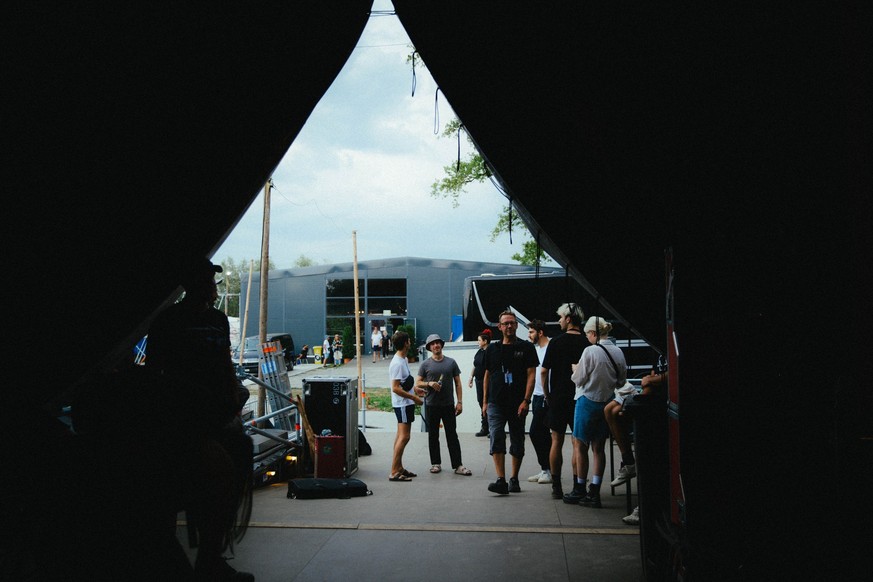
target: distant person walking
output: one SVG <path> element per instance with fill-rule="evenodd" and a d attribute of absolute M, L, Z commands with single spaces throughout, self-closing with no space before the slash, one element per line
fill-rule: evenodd
<path fill-rule="evenodd" d="M 339 333 L 337 333 L 334 338 L 332 348 L 333 346 L 333 362 L 334 366 L 340 366 L 343 362 L 343 345 L 341 337 Z"/>
<path fill-rule="evenodd" d="M 384 328 L 381 332 L 382 337 L 381 340 L 381 353 L 383 360 L 388 358 L 390 346 L 389 338 L 386 330 Z"/>
<path fill-rule="evenodd" d="M 332 347 L 329 334 L 324 339 L 322 346 L 322 366 L 327 367 L 329 363 L 332 359 Z"/>
<path fill-rule="evenodd" d="M 371 335 L 371 346 L 373 359 L 373 363 L 377 363 L 377 360 L 381 359 L 382 349 L 381 347 L 382 343 L 382 335 L 378 327 L 373 327 Z"/>
<path fill-rule="evenodd" d="M 444 342 L 437 333 L 427 336 L 425 347 L 433 355 L 420 363 L 416 385 L 426 390 L 425 407 L 425 420 L 427 424 L 429 449 L 431 464 L 430 473 L 439 473 L 441 469 L 441 455 L 439 437 L 440 424 L 444 429 L 451 463 L 455 474 L 469 476 L 473 473 L 462 464 L 460 444 L 456 428 L 456 416 L 463 412 L 462 391 L 459 366 L 456 361 L 443 353 Z M 453 387 L 457 396 L 457 403 L 452 392 Z"/>

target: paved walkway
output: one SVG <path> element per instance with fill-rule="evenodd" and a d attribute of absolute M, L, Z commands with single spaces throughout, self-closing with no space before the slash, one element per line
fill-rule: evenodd
<path fill-rule="evenodd" d="M 404 456 L 404 467 L 419 474 L 412 482 L 388 482 L 396 422 L 391 413 L 366 413 L 366 437 L 374 453 L 360 458 L 358 471 L 352 476 L 366 482 L 374 495 L 346 500 L 288 500 L 286 482 L 255 490 L 251 527 L 236 551 L 233 567 L 255 573 L 259 582 L 435 580 L 627 581 L 643 581 L 638 527 L 624 525 L 620 518 L 626 515 L 626 498 L 621 495 L 611 496 L 609 486 L 604 487 L 602 510 L 569 505 L 551 498 L 549 486 L 526 482 L 526 477 L 539 471 L 529 442 L 520 474 L 522 493 L 500 496 L 487 492 L 487 485 L 496 478 L 486 439 L 474 437 L 479 422 L 473 405 L 459 417 L 459 430 L 464 464 L 473 471 L 473 476 L 458 476 L 451 471 L 444 436 L 441 440 L 444 471 L 430 475 L 427 435 L 418 433 L 419 418 Z M 447 345 L 447 354 L 458 359 L 462 372 L 465 402 L 475 403 L 475 391 L 466 387 L 474 350 Z M 355 362 L 326 371 L 298 366 L 292 374 L 292 386 L 311 375 L 357 376 Z M 368 386 L 386 387 L 388 362 L 372 363 L 368 355 L 362 365 Z M 565 465 L 564 488 L 569 489 L 569 437 L 564 448 Z M 185 527 L 178 527 L 179 539 L 185 544 Z"/>

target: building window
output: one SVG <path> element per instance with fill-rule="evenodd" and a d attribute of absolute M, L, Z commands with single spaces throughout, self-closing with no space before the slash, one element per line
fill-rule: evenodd
<path fill-rule="evenodd" d="M 326 281 L 326 298 L 337 297 L 349 297 L 354 298 L 354 279 L 330 279 Z"/>
<path fill-rule="evenodd" d="M 369 298 L 378 297 L 406 297 L 407 293 L 406 279 L 367 279 L 367 295 Z"/>

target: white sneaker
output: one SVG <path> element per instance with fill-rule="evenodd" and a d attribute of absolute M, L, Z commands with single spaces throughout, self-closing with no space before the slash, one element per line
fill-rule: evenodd
<path fill-rule="evenodd" d="M 552 484 L 552 479 L 550 471 L 542 471 L 537 481 L 539 485 L 540 484 Z"/>
<path fill-rule="evenodd" d="M 623 484 L 630 479 L 636 476 L 635 465 L 623 465 L 620 469 L 616 478 L 611 482 L 611 486 L 615 487 Z"/>
<path fill-rule="evenodd" d="M 640 525 L 639 507 L 637 506 L 630 515 L 623 517 L 622 520 L 625 524 L 632 525 Z"/>
<path fill-rule="evenodd" d="M 538 482 L 539 480 L 545 473 L 546 472 L 542 471 L 537 474 L 529 477 L 527 480 L 529 482 Z"/>

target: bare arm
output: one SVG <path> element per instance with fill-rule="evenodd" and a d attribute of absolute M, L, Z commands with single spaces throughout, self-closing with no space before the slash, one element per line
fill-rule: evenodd
<path fill-rule="evenodd" d="M 526 386 L 524 399 L 519 406 L 518 411 L 518 416 L 521 417 L 527 414 L 529 407 L 528 401 L 530 400 L 534 389 L 535 383 L 536 367 L 527 368 Z"/>
<path fill-rule="evenodd" d="M 487 414 L 488 391 L 490 382 L 490 371 L 486 370 L 484 374 L 483 381 L 483 387 L 482 410 L 482 415 Z"/>
<path fill-rule="evenodd" d="M 544 394 L 544 398 L 547 402 L 549 400 L 550 390 L 550 383 L 549 385 L 550 378 L 549 369 L 545 368 L 541 368 L 541 382 L 543 389 Z"/>
<path fill-rule="evenodd" d="M 412 399 L 416 404 L 421 405 L 424 401 L 414 392 L 418 392 L 421 389 L 417 388 L 412 392 L 408 392 L 403 389 L 398 379 L 392 379 L 391 388 L 392 392 L 402 397 Z"/>
<path fill-rule="evenodd" d="M 456 390 L 457 400 L 455 408 L 455 413 L 457 417 L 462 411 L 462 386 L 460 374 L 454 377 L 455 389 Z"/>

